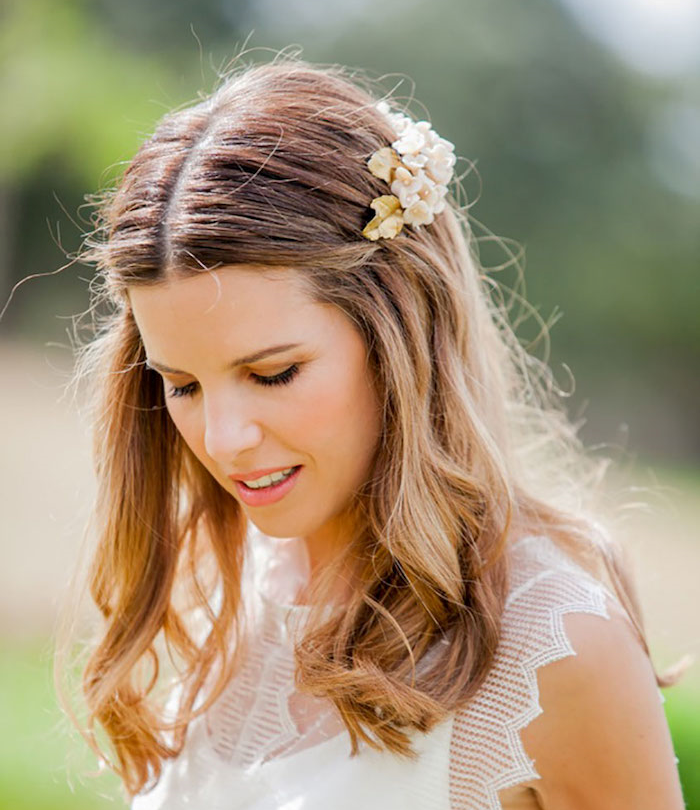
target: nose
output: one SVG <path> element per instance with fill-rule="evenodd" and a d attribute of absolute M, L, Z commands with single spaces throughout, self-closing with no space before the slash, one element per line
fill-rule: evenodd
<path fill-rule="evenodd" d="M 205 402 L 205 422 L 204 445 L 208 456 L 224 469 L 230 468 L 240 454 L 259 445 L 263 437 L 262 428 L 249 407 L 239 400 L 234 402 L 231 397 L 219 397 Z"/>

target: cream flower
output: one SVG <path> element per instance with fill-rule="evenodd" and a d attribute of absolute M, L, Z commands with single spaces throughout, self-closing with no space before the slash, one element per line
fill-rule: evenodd
<path fill-rule="evenodd" d="M 378 213 L 362 232 L 368 239 L 392 238 L 401 231 L 404 223 L 415 226 L 433 223 L 436 214 L 442 213 L 446 206 L 447 185 L 452 178 L 455 163 L 454 144 L 438 135 L 427 120 L 416 121 L 401 112 L 392 112 L 390 105 L 382 99 L 375 106 L 386 118 L 396 138 L 389 147 L 384 147 L 373 154 L 367 164 L 373 174 L 389 183 L 392 194 L 376 198 L 370 205 Z"/>
<path fill-rule="evenodd" d="M 400 161 L 399 157 L 391 147 L 383 147 L 373 153 L 368 162 L 368 167 L 373 175 L 391 183 L 393 179 L 393 170 L 400 165 Z"/>
<path fill-rule="evenodd" d="M 367 223 L 362 232 L 365 237 L 373 241 L 383 238 L 393 238 L 403 229 L 404 220 L 400 200 L 392 195 L 383 195 L 371 201 L 370 206 L 376 213 L 375 217 Z"/>

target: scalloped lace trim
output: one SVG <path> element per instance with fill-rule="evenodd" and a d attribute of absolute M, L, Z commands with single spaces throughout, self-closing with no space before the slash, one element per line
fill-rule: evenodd
<path fill-rule="evenodd" d="M 564 657 L 576 654 L 565 632 L 562 616 L 571 612 L 583 612 L 610 619 L 606 603 L 606 594 L 613 596 L 606 587 L 573 561 L 547 536 L 530 536 L 520 540 L 513 547 L 512 585 L 503 616 L 503 634 L 493 667 L 482 687 L 470 703 L 455 713 L 450 755 L 450 800 L 452 810 L 503 810 L 499 791 L 540 777 L 524 749 L 519 732 L 542 712 L 536 673 L 539 668 Z"/>

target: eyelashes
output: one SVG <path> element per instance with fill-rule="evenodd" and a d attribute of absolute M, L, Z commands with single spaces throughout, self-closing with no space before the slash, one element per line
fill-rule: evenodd
<path fill-rule="evenodd" d="M 190 396 L 193 394 L 197 384 L 195 383 L 190 383 L 181 387 L 172 387 L 168 395 L 168 396 L 172 398 L 176 398 Z"/>
<path fill-rule="evenodd" d="M 295 377 L 299 370 L 298 364 L 292 364 L 289 368 L 278 374 L 270 377 L 252 374 L 253 378 L 261 385 L 265 386 L 274 385 L 280 385 L 289 383 Z"/>
<path fill-rule="evenodd" d="M 264 386 L 272 386 L 288 384 L 297 375 L 300 370 L 298 364 L 293 364 L 288 368 L 279 374 L 272 376 L 265 376 L 254 374 L 251 375 L 257 384 Z M 193 395 L 197 389 L 198 383 L 193 382 L 181 387 L 172 387 L 169 392 L 168 396 L 172 398 L 187 397 Z"/>

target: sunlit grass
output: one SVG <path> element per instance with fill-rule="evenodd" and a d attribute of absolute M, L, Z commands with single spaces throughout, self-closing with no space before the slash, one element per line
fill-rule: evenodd
<path fill-rule="evenodd" d="M 95 767 L 94 757 L 88 755 L 87 747 L 81 738 L 72 735 L 67 721 L 58 707 L 53 687 L 50 643 L 41 641 L 10 641 L 5 639 L 0 644 L 0 714 L 3 730 L 0 740 L 0 807 L 17 810 L 119 810 L 127 805 L 119 798 L 117 780 L 108 773 L 92 780 L 83 775 Z"/>
<path fill-rule="evenodd" d="M 666 700 L 664 706 L 678 762 L 678 768 L 686 804 L 686 810 L 700 810 L 700 679 L 694 671 L 694 678 L 688 677 L 687 683 L 682 683 L 665 692 Z"/>

